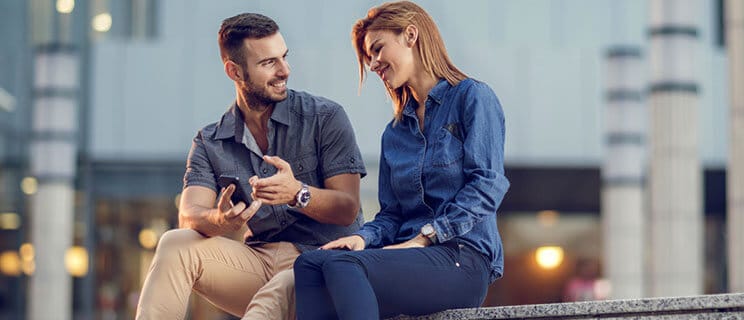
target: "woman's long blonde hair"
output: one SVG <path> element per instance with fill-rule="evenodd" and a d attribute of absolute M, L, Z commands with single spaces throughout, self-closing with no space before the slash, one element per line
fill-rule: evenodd
<path fill-rule="evenodd" d="M 356 50 L 358 59 L 360 80 L 360 90 L 366 74 L 366 66 L 369 66 L 371 60 L 364 47 L 365 37 L 369 31 L 388 30 L 398 35 L 410 25 L 415 25 L 419 30 L 417 43 L 415 47 L 425 70 L 437 78 L 444 78 L 453 86 L 468 77 L 454 65 L 449 58 L 442 38 L 436 25 L 430 15 L 421 7 L 409 1 L 388 2 L 369 10 L 366 17 L 357 21 L 352 28 L 352 42 Z M 386 88 L 393 102 L 394 115 L 396 122 L 401 120 L 403 108 L 411 96 L 410 87 L 402 86 L 396 89 Z"/>

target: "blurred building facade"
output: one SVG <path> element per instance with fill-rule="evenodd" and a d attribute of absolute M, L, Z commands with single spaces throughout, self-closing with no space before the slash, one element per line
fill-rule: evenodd
<path fill-rule="evenodd" d="M 0 2 L 0 87 L 12 97 L 12 107 L 0 107 L 0 272 L 0 319 L 22 319 L 29 316 L 33 254 L 28 252 L 35 236 L 31 226 L 42 216 L 34 199 L 42 182 L 33 175 L 31 142 L 43 135 L 33 133 L 34 103 L 40 94 L 34 89 L 35 59 L 40 49 L 52 43 L 74 46 L 80 60 L 76 110 L 74 200 L 71 206 L 69 245 L 85 248 L 87 268 L 69 284 L 70 307 L 75 319 L 132 319 L 139 291 L 160 233 L 177 226 L 178 197 L 187 153 L 196 130 L 217 119 L 232 102 L 234 86 L 223 73 L 215 37 L 222 19 L 241 12 L 258 11 L 276 19 L 287 42 L 292 70 L 289 87 L 329 97 L 346 107 L 370 173 L 362 182 L 363 209 L 368 220 L 376 211 L 377 166 L 380 134 L 393 113 L 380 82 L 371 76 L 358 95 L 357 62 L 350 44 L 350 26 L 380 1 L 325 1 L 87 0 L 9 0 Z M 512 187 L 502 204 L 499 221 L 507 255 L 505 277 L 492 285 L 486 305 L 559 302 L 578 262 L 607 263 L 603 247 L 601 190 L 603 183 L 600 172 L 607 152 L 606 135 L 607 50 L 615 46 L 631 46 L 647 57 L 650 7 L 646 0 L 430 1 L 417 1 L 436 19 L 454 63 L 471 76 L 489 84 L 500 98 L 506 115 L 506 168 Z M 698 129 L 702 209 L 703 293 L 726 292 L 725 168 L 728 149 L 728 80 L 726 49 L 723 33 L 723 1 L 682 1 L 696 8 L 697 40 Z M 551 265 L 536 263 L 536 248 L 556 248 L 562 259 Z M 197 300 L 191 314 L 211 312 Z M 597 290 L 605 294 L 613 287 L 599 280 Z"/>

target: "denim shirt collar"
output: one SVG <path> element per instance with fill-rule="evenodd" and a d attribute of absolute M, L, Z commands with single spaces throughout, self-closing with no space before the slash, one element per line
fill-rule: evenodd
<path fill-rule="evenodd" d="M 244 117 L 237 104 L 235 101 L 218 123 L 215 135 L 215 139 L 227 139 L 233 137 L 237 143 L 242 143 L 243 132 L 244 128 Z M 288 126 L 290 125 L 289 104 L 293 93 L 289 89 L 287 98 L 275 104 L 274 109 L 270 118 L 273 121 Z"/>
<path fill-rule="evenodd" d="M 447 91 L 451 86 L 447 80 L 443 78 L 440 78 L 436 85 L 431 89 L 428 95 L 429 98 L 434 101 L 437 105 L 441 104 L 442 100 L 444 96 Z M 415 116 L 415 100 L 411 97 L 404 108 L 403 114 L 409 116 Z"/>
<path fill-rule="evenodd" d="M 441 102 L 447 90 L 451 87 L 449 83 L 446 79 L 442 78 L 440 78 L 438 82 L 430 91 L 428 96 L 432 99 L 438 104 L 441 104 Z"/>

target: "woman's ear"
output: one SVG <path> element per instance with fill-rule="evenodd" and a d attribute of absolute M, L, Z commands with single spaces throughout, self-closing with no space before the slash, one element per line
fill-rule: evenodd
<path fill-rule="evenodd" d="M 414 25 L 408 25 L 405 30 L 404 32 L 406 40 L 406 45 L 407 43 L 408 47 L 413 47 L 417 40 L 418 36 L 418 28 Z"/>
<path fill-rule="evenodd" d="M 224 70 L 227 76 L 232 80 L 238 82 L 244 80 L 243 77 L 243 73 L 240 66 L 231 60 L 226 60 L 224 64 Z"/>

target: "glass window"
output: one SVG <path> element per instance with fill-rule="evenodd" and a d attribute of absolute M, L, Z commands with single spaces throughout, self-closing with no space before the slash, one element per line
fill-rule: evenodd
<path fill-rule="evenodd" d="M 121 39 L 144 40 L 155 38 L 157 35 L 156 22 L 158 4 L 156 0 L 137 0 L 125 1 L 95 0 L 91 2 L 91 27 L 95 38 L 116 38 Z"/>

